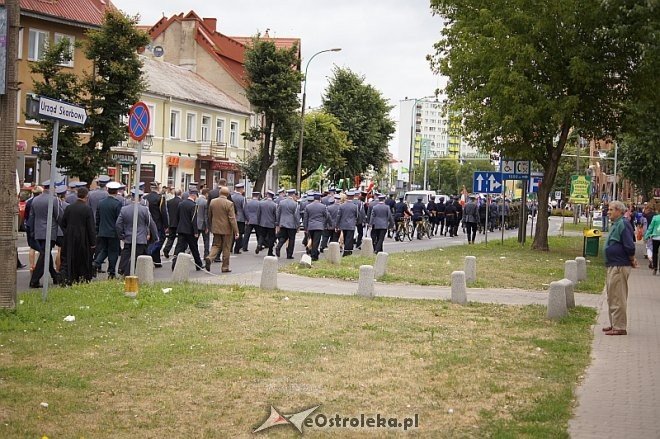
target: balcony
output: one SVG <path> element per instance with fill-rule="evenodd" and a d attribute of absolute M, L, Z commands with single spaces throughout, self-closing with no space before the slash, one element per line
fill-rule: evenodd
<path fill-rule="evenodd" d="M 205 157 L 211 157 L 215 159 L 227 159 L 227 144 L 223 142 L 224 143 L 218 143 L 214 141 L 203 141 L 199 143 L 199 150 L 198 155 Z"/>

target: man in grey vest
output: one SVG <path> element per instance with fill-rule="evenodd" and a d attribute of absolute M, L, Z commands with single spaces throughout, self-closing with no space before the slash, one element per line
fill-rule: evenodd
<path fill-rule="evenodd" d="M 234 204 L 235 214 L 239 232 L 239 237 L 235 241 L 233 250 L 234 254 L 240 254 L 243 247 L 243 242 L 245 230 L 245 225 L 246 221 L 244 209 L 245 208 L 244 183 L 239 183 L 235 185 L 235 191 L 231 195 L 231 200 Z"/>
<path fill-rule="evenodd" d="M 319 254 L 319 246 L 323 230 L 324 230 L 328 221 L 327 207 L 320 202 L 321 196 L 320 192 L 314 195 L 314 201 L 306 207 L 303 218 L 303 227 L 308 236 L 311 241 L 311 250 L 307 251 L 311 255 L 312 261 L 318 260 Z"/>
<path fill-rule="evenodd" d="M 276 230 L 279 239 L 276 249 L 276 256 L 280 258 L 280 251 L 286 241 L 287 243 L 287 259 L 293 259 L 293 254 L 295 243 L 296 234 L 300 220 L 300 215 L 298 203 L 294 198 L 296 192 L 294 188 L 287 190 L 287 197 L 280 202 L 278 208 L 276 218 Z"/>
<path fill-rule="evenodd" d="M 246 201 L 244 209 L 244 213 L 246 222 L 245 229 L 245 233 L 243 238 L 242 251 L 247 252 L 248 248 L 249 240 L 253 230 L 255 234 L 258 248 L 261 234 L 258 222 L 258 216 L 260 192 L 254 191 L 253 190 L 251 199 Z"/>
<path fill-rule="evenodd" d="M 389 207 L 385 202 L 386 195 L 381 194 L 378 196 L 379 202 L 372 207 L 369 225 L 373 229 L 374 245 L 374 252 L 378 253 L 383 251 L 383 244 L 388 228 L 394 227 L 394 223 L 393 216 Z"/>
<path fill-rule="evenodd" d="M 260 228 L 261 234 L 255 253 L 258 253 L 266 247 L 268 250 L 268 256 L 274 256 L 273 249 L 275 242 L 275 232 L 276 222 L 277 206 L 273 200 L 275 194 L 271 191 L 267 191 L 267 196 L 263 200 L 259 202 L 259 207 L 257 213 L 257 222 Z"/>

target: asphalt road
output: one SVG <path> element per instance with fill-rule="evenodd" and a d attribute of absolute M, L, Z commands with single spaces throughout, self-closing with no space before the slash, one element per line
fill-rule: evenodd
<path fill-rule="evenodd" d="M 410 242 L 397 242 L 392 239 L 386 238 L 384 245 L 384 251 L 392 253 L 407 251 L 415 251 L 466 244 L 468 238 L 459 230 L 459 236 L 454 238 L 437 236 L 430 239 L 426 238 L 420 240 L 414 239 Z M 230 266 L 233 274 L 242 274 L 261 271 L 263 259 L 267 252 L 262 251 L 259 255 L 255 254 L 256 240 L 253 236 L 249 244 L 249 252 L 231 256 Z M 303 232 L 298 232 L 296 239 L 296 245 L 294 253 L 294 260 L 288 260 L 283 256 L 278 260 L 281 266 L 292 262 L 299 261 L 305 250 L 301 243 L 303 238 Z M 171 277 L 171 259 L 162 257 L 163 267 L 155 269 L 155 280 L 160 281 L 165 281 Z M 28 268 L 17 270 L 17 291 L 24 291 L 29 289 L 30 272 Z M 22 263 L 28 265 L 28 249 L 25 235 L 20 233 L 18 243 L 19 257 Z M 191 278 L 226 275 L 220 273 L 220 263 L 214 263 L 211 268 L 211 274 L 204 271 L 191 272 Z M 556 234 L 561 223 L 561 218 L 550 217 L 550 234 Z M 498 242 L 501 238 L 501 231 L 497 231 L 488 234 L 488 242 Z M 518 230 L 505 230 L 505 238 L 517 236 Z M 485 235 L 477 234 L 476 242 L 484 241 Z M 106 274 L 98 274 L 98 280 L 106 279 Z M 530 226 L 532 223 L 528 222 L 527 237 L 529 241 Z M 200 255 L 204 252 L 200 241 Z M 320 257 L 324 257 L 323 253 Z"/>

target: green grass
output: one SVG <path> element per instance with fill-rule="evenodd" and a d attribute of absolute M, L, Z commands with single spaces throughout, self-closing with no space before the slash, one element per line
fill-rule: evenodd
<path fill-rule="evenodd" d="M 47 303 L 43 303 L 38 293 L 21 293 L 17 312 L 0 312 L 0 437 L 19 437 L 247 437 L 267 416 L 271 404 L 288 414 L 321 403 L 320 413 L 331 415 L 382 414 L 401 417 L 419 414 L 421 437 L 563 437 L 566 433 L 575 383 L 588 363 L 594 310 L 578 307 L 560 322 L 546 321 L 544 306 L 513 307 L 479 304 L 460 306 L 447 302 L 386 299 L 365 300 L 355 297 L 260 291 L 256 289 L 185 284 L 174 285 L 172 293 L 163 294 L 159 286 L 142 287 L 136 300 L 124 298 L 120 282 L 101 282 L 65 289 L 52 289 Z M 271 429 L 267 436 L 290 437 L 295 432 L 289 426 Z M 305 435 L 315 437 L 329 433 L 306 428 Z M 63 322 L 66 315 L 75 315 L 76 322 Z M 347 431 L 343 435 L 374 432 Z"/>
<path fill-rule="evenodd" d="M 565 260 L 572 259 L 582 255 L 582 237 L 565 236 L 567 237 L 549 237 L 550 252 L 531 251 L 530 244 L 522 248 L 515 239 L 506 239 L 503 246 L 500 241 L 492 241 L 487 245 L 483 243 L 412 252 L 393 253 L 389 255 L 387 274 L 379 280 L 384 282 L 407 283 L 422 285 L 450 285 L 450 276 L 452 271 L 463 269 L 465 255 L 477 256 L 477 282 L 468 286 L 487 288 L 515 288 L 538 291 L 547 289 L 550 282 L 563 278 Z M 306 268 L 298 264 L 291 264 L 282 268 L 282 271 L 294 274 L 313 277 L 337 278 L 347 280 L 357 280 L 359 276 L 359 267 L 366 264 L 373 265 L 375 257 L 352 256 L 343 258 L 340 265 L 332 265 L 326 260 L 317 261 L 312 268 Z M 577 292 L 601 293 L 605 284 L 606 270 L 602 257 L 588 257 L 587 280 L 579 283 L 576 288 Z"/>
<path fill-rule="evenodd" d="M 565 223 L 564 222 L 563 227 L 565 231 L 578 232 L 583 232 L 584 229 L 596 229 L 600 230 L 600 227 L 596 227 L 592 226 L 593 227 L 589 228 L 587 223 L 585 222 L 580 223 L 576 224 L 573 223 L 572 220 L 567 219 Z"/>

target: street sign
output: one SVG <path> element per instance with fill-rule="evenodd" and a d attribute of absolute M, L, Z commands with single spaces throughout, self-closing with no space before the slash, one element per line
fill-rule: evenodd
<path fill-rule="evenodd" d="M 561 200 L 562 196 L 561 191 L 555 191 L 555 200 Z"/>
<path fill-rule="evenodd" d="M 74 125 L 83 126 L 87 118 L 86 110 L 82 107 L 69 103 L 41 96 L 40 95 L 38 102 L 37 115 L 42 118 L 58 120 L 63 123 L 69 125 Z"/>
<path fill-rule="evenodd" d="M 528 192 L 533 193 L 538 193 L 539 187 L 542 184 L 543 176 L 542 174 L 538 175 L 533 173 L 534 174 L 530 174 L 529 185 Z"/>
<path fill-rule="evenodd" d="M 591 177 L 582 175 L 572 175 L 571 178 L 570 195 L 569 202 L 577 204 L 588 204 L 590 195 L 591 183 Z"/>
<path fill-rule="evenodd" d="M 500 159 L 500 171 L 502 175 L 502 180 L 524 180 L 529 179 L 530 173 L 530 160 L 520 160 Z"/>
<path fill-rule="evenodd" d="M 130 137 L 137 141 L 142 141 L 147 134 L 148 134 L 150 122 L 150 116 L 148 108 L 145 103 L 140 101 L 136 103 L 130 108 L 128 128 Z"/>
<path fill-rule="evenodd" d="M 502 189 L 502 176 L 500 172 L 484 171 L 474 172 L 473 181 L 473 192 L 478 193 L 486 193 L 490 194 L 497 193 L 501 193 Z"/>

